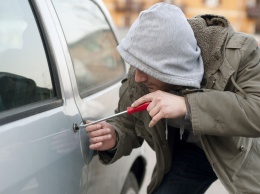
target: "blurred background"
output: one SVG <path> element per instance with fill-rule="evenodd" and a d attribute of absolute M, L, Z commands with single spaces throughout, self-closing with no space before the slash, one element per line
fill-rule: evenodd
<path fill-rule="evenodd" d="M 110 12 L 118 28 L 123 29 L 128 29 L 138 16 L 141 11 L 147 9 L 154 4 L 158 2 L 165 2 L 173 4 L 179 6 L 185 14 L 188 19 L 197 15 L 209 13 L 212 14 L 222 15 L 226 17 L 231 23 L 236 31 L 252 34 L 257 39 L 260 45 L 260 0 L 191 0 L 128 0 L 103 0 Z"/>

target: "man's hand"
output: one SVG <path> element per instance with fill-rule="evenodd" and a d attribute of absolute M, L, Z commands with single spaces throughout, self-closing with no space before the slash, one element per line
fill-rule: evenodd
<path fill-rule="evenodd" d="M 148 105 L 147 110 L 149 114 L 152 118 L 151 122 L 149 123 L 149 127 L 153 127 L 160 119 L 165 118 L 178 118 L 183 117 L 186 113 L 186 106 L 184 97 L 177 96 L 169 93 L 158 90 L 158 91 L 153 92 L 146 95 L 145 95 L 137 100 L 130 106 L 135 107 L 136 107 L 146 102 L 150 102 L 149 107 Z"/>
<path fill-rule="evenodd" d="M 103 151 L 108 150 L 116 146 L 116 136 L 114 128 L 109 124 L 108 123 L 103 121 L 97 124 L 91 125 L 87 127 L 86 128 L 90 142 L 90 144 L 89 148 L 94 150 Z"/>

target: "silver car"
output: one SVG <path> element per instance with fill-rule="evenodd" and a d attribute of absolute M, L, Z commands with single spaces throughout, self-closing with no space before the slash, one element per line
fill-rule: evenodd
<path fill-rule="evenodd" d="M 88 148 L 89 142 L 84 128 L 78 130 L 77 126 L 83 121 L 99 119 L 113 114 L 117 105 L 120 80 L 126 75 L 126 67 L 116 50 L 117 42 L 114 33 L 112 22 L 107 10 L 101 1 L 81 0 L 0 0 L 0 194 L 76 194 L 80 193 L 93 194 L 133 194 L 138 192 L 146 175 L 146 165 L 148 161 L 143 148 L 134 150 L 130 156 L 123 158 L 114 164 L 107 166 L 102 165 L 99 161 L 96 153 Z"/>

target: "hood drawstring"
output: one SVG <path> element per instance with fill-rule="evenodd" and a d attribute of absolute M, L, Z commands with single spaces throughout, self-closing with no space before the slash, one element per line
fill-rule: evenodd
<path fill-rule="evenodd" d="M 180 140 L 184 139 L 183 138 L 183 135 L 185 131 L 185 121 L 188 117 L 188 113 L 187 112 L 185 116 L 181 118 L 180 125 Z M 178 91 L 173 90 L 169 93 L 179 96 L 183 96 L 183 92 L 182 90 Z M 167 141 L 168 135 L 168 121 L 166 117 L 166 127 L 165 131 L 166 139 Z M 197 88 L 196 90 L 198 90 Z"/>
<path fill-rule="evenodd" d="M 168 126 L 167 117 L 166 120 L 166 128 L 165 132 L 166 140 L 168 139 Z"/>
<path fill-rule="evenodd" d="M 184 133 L 185 128 L 184 125 L 184 123 L 185 117 L 182 117 L 180 125 L 180 139 L 181 141 Z"/>
<path fill-rule="evenodd" d="M 181 120 L 180 125 L 180 140 L 184 139 L 183 138 L 183 136 L 185 129 L 185 118 L 184 116 Z M 168 121 L 166 117 L 165 135 L 166 141 L 168 138 Z"/>

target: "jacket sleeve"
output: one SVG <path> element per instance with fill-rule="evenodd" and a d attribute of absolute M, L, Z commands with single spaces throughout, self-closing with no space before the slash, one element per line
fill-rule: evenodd
<path fill-rule="evenodd" d="M 260 52 L 256 42 L 251 38 L 248 39 L 241 49 L 239 49 L 240 61 L 235 80 L 235 84 L 242 90 L 226 91 L 220 91 L 209 89 L 199 93 L 188 94 L 187 97 L 191 113 L 191 120 L 194 134 L 198 135 L 209 134 L 207 135 L 226 136 L 260 137 Z"/>
<path fill-rule="evenodd" d="M 131 115 L 125 114 L 124 114 L 119 117 L 115 117 L 107 121 L 108 122 L 112 125 L 117 132 L 118 134 L 119 140 L 117 146 L 117 148 L 114 153 L 113 153 L 109 151 L 99 151 L 98 153 L 100 161 L 104 164 L 109 164 L 113 163 L 119 159 L 123 156 L 131 155 L 130 154 L 132 150 L 132 149 L 137 148 L 141 146 L 144 140 L 136 135 L 135 128 L 135 117 Z M 128 94 L 128 81 L 123 79 L 122 84 L 122 85 L 120 89 L 120 98 L 118 107 L 116 111 L 117 112 L 125 111 L 130 104 L 132 103 Z"/>

